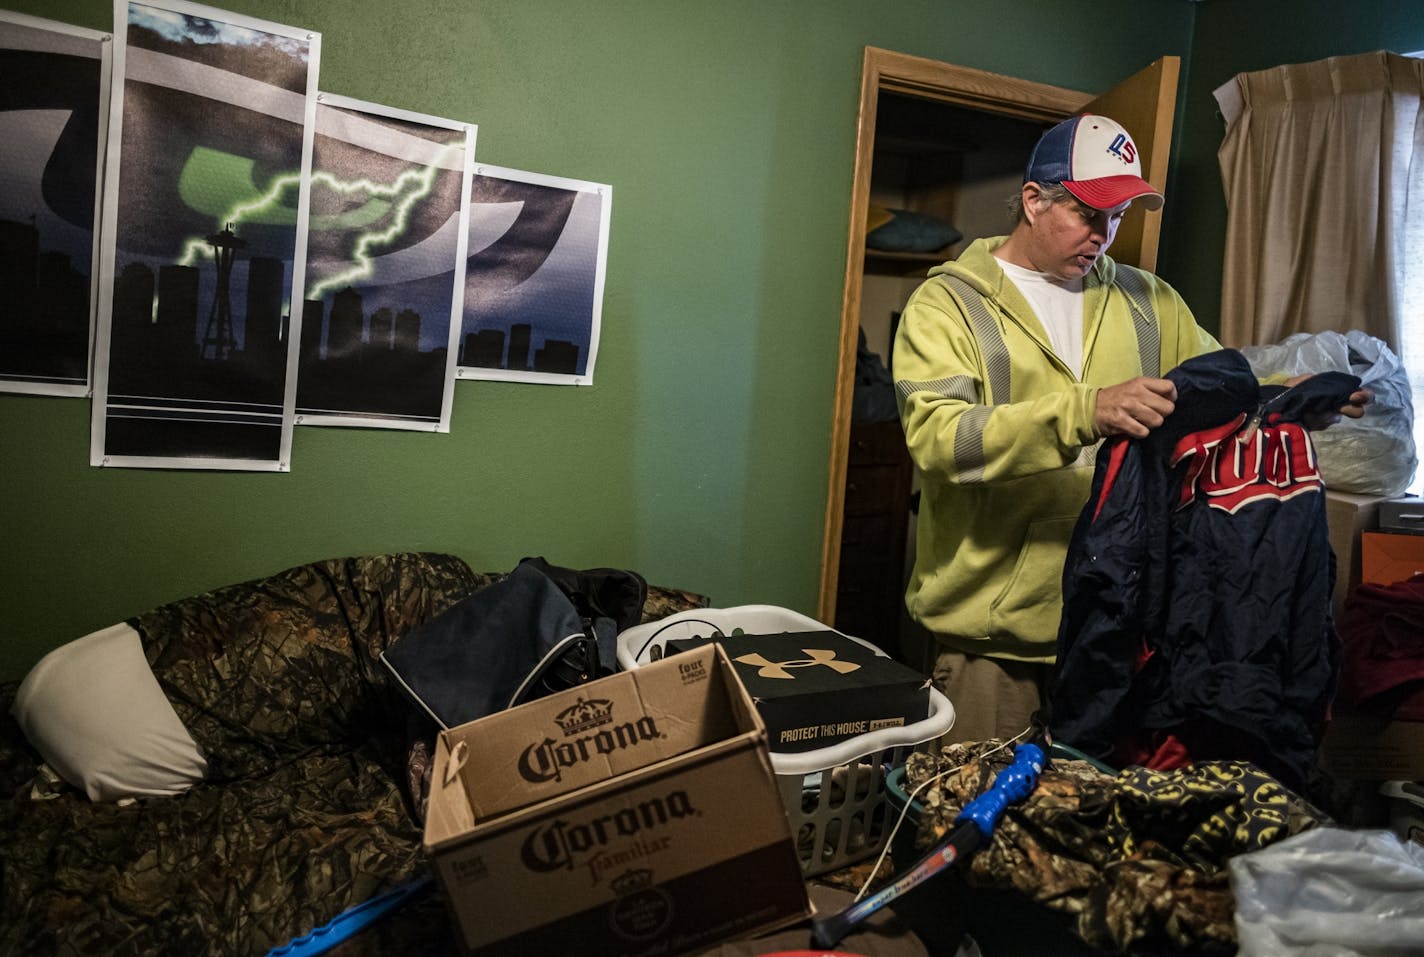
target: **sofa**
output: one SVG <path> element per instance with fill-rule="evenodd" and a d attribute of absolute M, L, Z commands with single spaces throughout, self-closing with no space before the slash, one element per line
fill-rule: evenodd
<path fill-rule="evenodd" d="M 128 620 L 155 680 L 205 762 L 199 775 L 165 792 L 98 801 L 46 762 L 12 711 L 21 682 L 0 684 L 0 954 L 213 955 L 299 952 L 294 943 L 346 912 L 398 889 L 421 888 L 401 907 L 329 948 L 332 954 L 455 953 L 443 904 L 429 887 L 420 844 L 421 769 L 412 756 L 427 753 L 435 726 L 401 695 L 379 655 L 402 636 L 503 576 L 477 572 L 454 555 L 413 552 L 324 560 L 172 602 Z M 705 597 L 675 589 L 648 585 L 642 621 L 707 604 Z M 124 688 L 94 688 L 94 701 L 122 699 Z"/>

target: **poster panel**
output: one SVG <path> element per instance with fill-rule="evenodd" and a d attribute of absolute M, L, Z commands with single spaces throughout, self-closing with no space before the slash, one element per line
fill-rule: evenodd
<path fill-rule="evenodd" d="M 584 385 L 592 384 L 599 337 L 611 207 L 612 186 L 607 185 L 477 164 L 472 181 L 464 305 L 458 374 L 462 378 Z"/>
<path fill-rule="evenodd" d="M 87 396 L 90 390 L 91 346 L 97 284 L 98 208 L 102 169 L 101 154 L 106 133 L 112 43 L 110 34 L 0 10 L 0 391 L 61 396 Z"/>
<path fill-rule="evenodd" d="M 289 467 L 300 316 L 289 305 L 304 283 L 306 223 L 320 35 L 178 0 L 116 1 L 114 71 L 103 205 L 91 460 L 93 465 L 286 471 Z"/>
<path fill-rule="evenodd" d="M 307 241 L 307 280 L 303 308 L 296 410 L 298 424 L 379 427 L 448 432 L 464 286 L 470 173 L 473 167 L 474 127 L 465 124 L 324 93 L 318 95 Z"/>

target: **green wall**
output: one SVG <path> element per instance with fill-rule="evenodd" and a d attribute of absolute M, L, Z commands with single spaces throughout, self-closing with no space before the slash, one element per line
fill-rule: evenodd
<path fill-rule="evenodd" d="M 478 161 L 613 185 L 612 234 L 595 386 L 581 388 L 461 381 L 448 435 L 298 427 L 288 474 L 96 469 L 88 466 L 88 400 L 0 395 L 0 585 L 4 617 L 0 678 L 20 677 L 45 650 L 164 601 L 320 558 L 403 549 L 452 550 L 481 570 L 503 570 L 530 554 L 572 566 L 610 565 L 637 569 L 653 581 L 707 592 L 717 605 L 762 602 L 815 611 L 832 399 L 862 48 L 872 45 L 1077 89 L 1103 89 L 1165 54 L 1186 55 L 1196 6 L 1183 0 L 963 0 L 955 1 L 415 0 L 401 4 L 329 0 L 232 0 L 227 10 L 322 32 L 322 90 L 478 124 Z M 14 10 L 102 29 L 111 28 L 112 6 L 100 0 L 7 0 Z"/>
<path fill-rule="evenodd" d="M 1286 64 L 1379 50 L 1407 53 L 1424 50 L 1424 3 L 1419 0 L 1355 0 L 1349 4 L 1318 0 L 1206 0 L 1198 5 L 1189 71 L 1178 115 L 1179 138 L 1175 146 L 1173 175 L 1169 178 L 1168 209 L 1190 196 L 1190 215 L 1165 217 L 1159 272 L 1177 287 L 1204 325 L 1219 329 L 1223 245 L 1227 214 L 1216 153 L 1226 129 L 1211 92 L 1238 74 Z"/>

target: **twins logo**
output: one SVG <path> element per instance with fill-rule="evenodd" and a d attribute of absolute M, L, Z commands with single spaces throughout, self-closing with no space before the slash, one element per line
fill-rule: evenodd
<path fill-rule="evenodd" d="M 1132 140 L 1124 134 L 1119 133 L 1111 142 L 1107 148 L 1107 152 L 1116 156 L 1129 166 L 1136 160 L 1136 147 Z"/>
<path fill-rule="evenodd" d="M 1265 500 L 1285 501 L 1299 495 L 1317 493 L 1323 488 L 1313 443 L 1304 427 L 1293 422 L 1253 429 L 1246 435 L 1236 435 L 1247 418 L 1243 415 L 1226 426 L 1186 436 L 1174 450 L 1172 465 L 1188 463 L 1180 491 L 1179 507 L 1187 505 L 1200 493 L 1208 506 L 1233 514 L 1250 503 Z"/>

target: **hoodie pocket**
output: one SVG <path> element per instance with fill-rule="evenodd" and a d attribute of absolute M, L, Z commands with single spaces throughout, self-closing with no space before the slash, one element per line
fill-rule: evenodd
<path fill-rule="evenodd" d="M 991 606 L 990 623 L 992 634 L 1009 634 L 1027 641 L 1047 641 L 1056 638 L 1061 613 L 1063 565 L 1076 518 L 1065 517 L 1037 522 L 1030 525 L 1011 574 Z"/>

